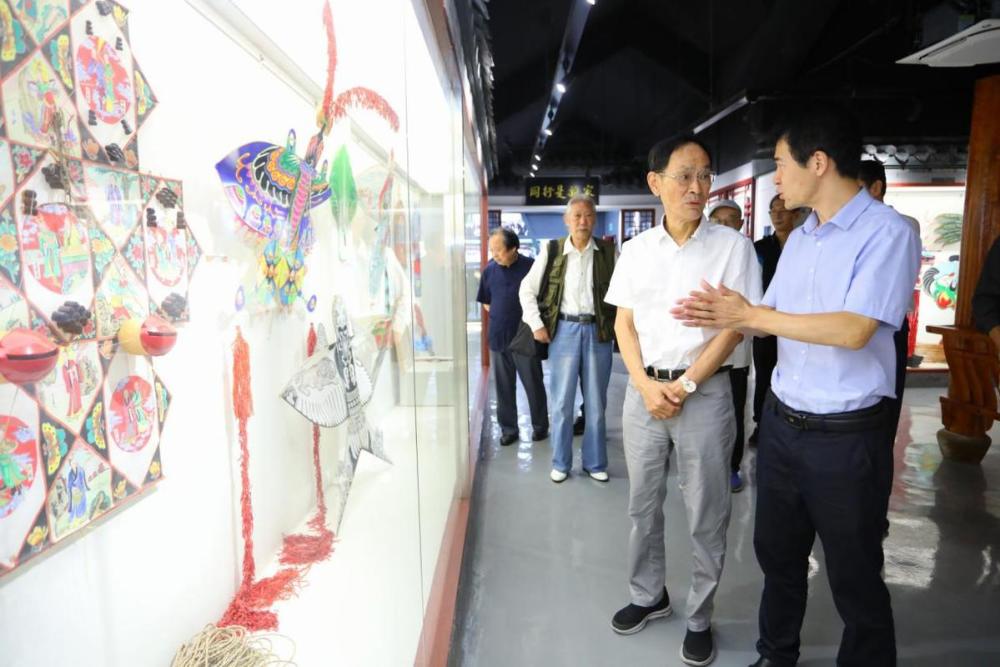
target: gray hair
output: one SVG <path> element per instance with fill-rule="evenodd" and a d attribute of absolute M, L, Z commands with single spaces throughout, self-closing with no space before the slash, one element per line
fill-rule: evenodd
<path fill-rule="evenodd" d="M 502 238 L 504 245 L 507 250 L 519 249 L 519 238 L 517 234 L 511 230 L 503 227 L 498 227 L 490 235 L 491 237 L 495 236 L 499 236 Z"/>
<path fill-rule="evenodd" d="M 593 198 L 586 194 L 578 194 L 571 197 L 567 203 L 564 215 L 569 213 L 574 205 L 579 204 L 584 204 L 588 205 L 593 213 L 597 214 L 597 208 Z"/>

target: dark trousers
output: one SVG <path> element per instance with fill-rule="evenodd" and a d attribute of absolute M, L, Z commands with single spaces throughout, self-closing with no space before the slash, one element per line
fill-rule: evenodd
<path fill-rule="evenodd" d="M 906 375 L 906 363 L 908 356 L 908 343 L 910 330 L 909 318 L 904 318 L 901 328 L 894 333 L 894 343 L 896 364 L 895 383 L 895 390 L 896 398 L 888 401 L 890 413 L 887 426 L 888 446 L 891 459 L 894 448 L 896 435 L 901 414 Z M 886 492 L 884 501 L 883 520 L 884 530 L 887 531 L 889 526 L 887 516 L 889 499 L 891 492 L 894 473 L 893 467 L 891 464 L 886 472 L 887 476 L 885 488 Z"/>
<path fill-rule="evenodd" d="M 762 407 L 770 389 L 771 379 L 777 360 L 777 337 L 769 336 L 762 338 L 754 337 L 752 345 L 753 359 L 756 377 L 753 404 L 753 419 L 759 426 Z"/>
<path fill-rule="evenodd" d="M 492 350 L 491 354 L 494 370 L 494 377 L 496 385 L 497 419 L 503 435 L 518 435 L 516 384 L 516 376 L 520 376 L 528 401 L 533 429 L 537 431 L 547 430 L 549 425 L 547 401 L 543 378 L 541 360 L 536 357 L 529 357 L 508 351 L 498 351 Z"/>
<path fill-rule="evenodd" d="M 745 408 L 748 384 L 749 367 L 729 369 L 729 378 L 731 386 L 736 424 L 736 433 L 730 469 L 734 472 L 739 470 L 743 458 L 745 438 Z"/>
<path fill-rule="evenodd" d="M 765 578 L 759 613 L 758 653 L 780 665 L 794 665 L 799 655 L 799 634 L 806 607 L 808 558 L 817 534 L 822 542 L 828 579 L 844 628 L 837 661 L 839 666 L 895 666 L 896 654 L 893 618 L 889 594 L 880 572 L 883 566 L 882 527 L 886 477 L 884 469 L 892 467 L 891 451 L 884 446 L 889 414 L 886 401 L 878 425 L 860 432 L 836 433 L 797 429 L 777 415 L 777 399 L 770 393 L 762 410 L 757 460 L 757 499 L 754 542 L 756 555 Z"/>

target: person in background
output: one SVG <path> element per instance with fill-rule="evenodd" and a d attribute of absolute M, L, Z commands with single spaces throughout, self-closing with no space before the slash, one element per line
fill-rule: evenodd
<path fill-rule="evenodd" d="M 704 280 L 727 282 L 756 299 L 760 294 L 760 272 L 748 237 L 704 218 L 704 208 L 713 178 L 708 150 L 694 137 L 686 136 L 657 143 L 649 152 L 647 182 L 652 193 L 660 199 L 666 213 L 660 223 L 624 244 L 606 299 L 618 307 L 615 327 L 622 358 L 630 376 L 622 410 L 624 451 L 629 475 L 629 604 L 614 614 L 611 629 L 620 634 L 633 634 L 643 629 L 649 620 L 673 613 L 665 585 L 666 563 L 664 503 L 671 450 L 675 451 L 679 480 L 693 551 L 691 582 L 687 600 L 687 630 L 679 654 L 687 665 L 708 665 L 716 654 L 711 622 L 715 595 L 722 572 L 732 500 L 729 480 L 736 426 L 727 362 L 742 335 L 724 328 L 709 333 L 685 327 L 669 315 L 677 299 L 686 296 Z"/>
<path fill-rule="evenodd" d="M 775 194 L 769 204 L 769 212 L 773 233 L 753 243 L 761 267 L 763 291 L 767 290 L 775 273 L 782 250 L 793 229 L 805 219 L 811 211 L 806 207 L 790 210 L 786 209 L 780 195 Z M 753 337 L 752 344 L 752 353 L 755 372 L 755 384 L 753 402 L 753 417 L 755 427 L 747 442 L 752 447 L 756 446 L 759 435 L 759 424 L 762 407 L 766 396 L 770 388 L 773 370 L 777 362 L 777 338 L 773 336 Z"/>
<path fill-rule="evenodd" d="M 488 340 L 491 353 L 497 404 L 497 420 L 501 429 L 501 446 L 509 446 L 519 440 L 517 413 L 516 376 L 520 376 L 528 400 L 533 429 L 532 440 L 539 441 L 547 438 L 549 425 L 547 401 L 540 358 L 519 354 L 507 348 L 516 334 L 522 318 L 522 310 L 519 299 L 519 290 L 522 282 L 535 261 L 519 253 L 519 238 L 513 231 L 499 227 L 489 237 L 489 248 L 492 258 L 484 270 L 480 282 L 477 299 L 490 313 Z"/>
<path fill-rule="evenodd" d="M 728 370 L 733 400 L 736 429 L 736 433 L 731 462 L 730 489 L 734 494 L 743 490 L 744 484 L 740 470 L 744 452 L 746 439 L 745 428 L 745 412 L 752 344 L 751 337 L 746 337 L 738 343 L 730 359 L 732 368 Z M 739 233 L 743 227 L 742 208 L 733 200 L 726 199 L 713 203 L 708 210 L 708 216 L 711 221 L 728 227 Z"/>
<path fill-rule="evenodd" d="M 713 203 L 708 209 L 707 215 L 711 221 L 728 227 L 738 232 L 742 231 L 743 225 L 743 211 L 739 204 L 735 201 L 730 199 L 725 199 Z"/>
<path fill-rule="evenodd" d="M 834 603 L 845 625 L 836 662 L 841 665 L 895 666 L 896 644 L 890 594 L 882 577 L 884 509 L 892 457 L 885 444 L 894 393 L 895 362 L 892 338 L 908 307 L 918 266 L 919 239 L 910 225 L 889 207 L 875 200 L 857 181 L 861 150 L 861 133 L 852 117 L 833 103 L 797 104 L 777 140 L 775 184 L 787 208 L 812 207 L 810 218 L 789 236 L 772 282 L 759 307 L 724 284 L 704 286 L 674 311 L 689 326 L 759 332 L 777 336 L 779 352 L 771 389 L 763 409 L 757 459 L 757 502 L 753 545 L 764 576 L 755 667 L 794 666 L 799 658 L 800 632 L 808 600 L 810 557 L 818 534 Z"/>
<path fill-rule="evenodd" d="M 981 272 L 972 301 L 973 318 L 975 326 L 982 332 L 988 335 L 994 344 L 998 352 L 1000 352 L 1000 237 L 992 244 L 983 264 Z"/>
<path fill-rule="evenodd" d="M 582 382 L 586 421 L 582 445 L 582 468 L 593 480 L 608 482 L 605 413 L 612 360 L 615 308 L 603 301 L 615 264 L 615 244 L 592 236 L 596 220 L 596 206 L 590 196 L 578 195 L 569 200 L 563 217 L 569 235 L 543 246 L 537 260 L 521 285 L 519 293 L 524 320 L 532 329 L 535 339 L 549 345 L 553 461 L 550 479 L 558 484 L 566 480 L 572 467 L 574 399 L 578 382 Z"/>
<path fill-rule="evenodd" d="M 914 313 L 912 293 L 906 314 L 899 329 L 895 332 L 893 338 L 895 353 L 895 397 L 891 404 L 892 417 L 890 421 L 888 433 L 888 446 L 891 451 L 894 446 L 900 418 L 905 384 L 910 332 L 910 320 Z M 883 203 L 887 188 L 887 182 L 885 168 L 880 162 L 873 160 L 864 160 L 860 163 L 858 183 L 861 187 L 865 188 L 876 201 Z M 920 224 L 915 218 L 899 213 L 902 218 L 910 225 L 919 240 L 920 236 Z M 886 499 L 886 517 L 884 523 L 884 535 L 888 534 L 889 527 L 888 516 L 888 493 Z M 922 249 L 918 242 L 916 261 L 919 268 Z M 888 490 L 891 491 L 893 469 L 890 465 Z"/>

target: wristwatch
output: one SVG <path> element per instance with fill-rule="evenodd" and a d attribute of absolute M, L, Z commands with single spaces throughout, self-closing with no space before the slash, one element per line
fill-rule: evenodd
<path fill-rule="evenodd" d="M 697 389 L 697 383 L 695 382 L 685 374 L 680 377 L 679 380 L 682 387 L 687 394 L 693 394 Z"/>

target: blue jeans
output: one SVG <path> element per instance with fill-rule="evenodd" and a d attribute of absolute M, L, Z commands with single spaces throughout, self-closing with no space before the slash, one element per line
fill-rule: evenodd
<path fill-rule="evenodd" d="M 556 334 L 549 347 L 551 429 L 550 440 L 553 450 L 553 469 L 568 473 L 572 467 L 573 443 L 574 399 L 579 378 L 582 384 L 586 424 L 582 447 L 582 461 L 584 470 L 591 472 L 606 471 L 607 458 L 605 412 L 612 361 L 612 342 L 598 342 L 596 324 L 583 324 L 561 320 L 558 324 Z"/>

